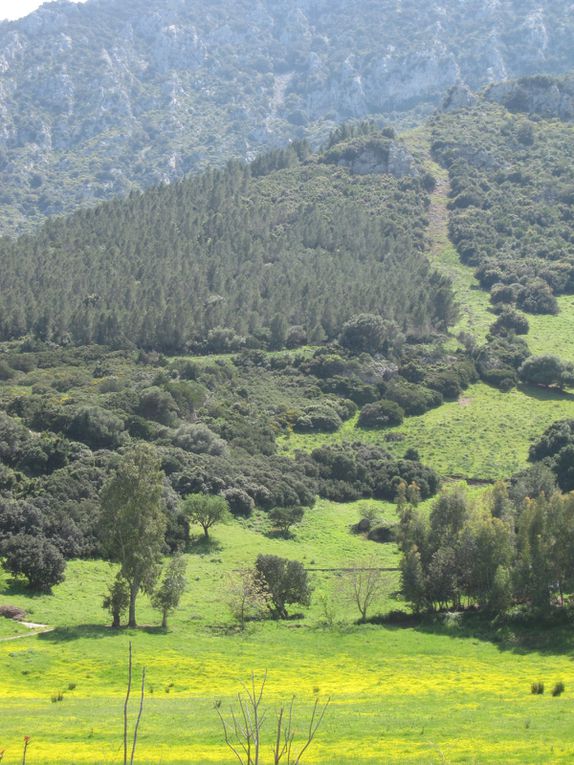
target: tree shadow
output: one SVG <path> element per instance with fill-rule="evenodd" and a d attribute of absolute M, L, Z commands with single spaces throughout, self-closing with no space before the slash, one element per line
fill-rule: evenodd
<path fill-rule="evenodd" d="M 67 627 L 57 627 L 49 632 L 39 633 L 38 637 L 41 641 L 57 643 L 62 642 L 68 642 L 80 639 L 97 639 L 122 636 L 126 634 L 143 633 L 147 635 L 157 635 L 161 636 L 166 635 L 170 630 L 156 625 L 142 625 L 135 628 L 130 628 L 123 626 L 118 629 L 113 628 L 109 625 L 95 624 L 84 624 Z"/>
<path fill-rule="evenodd" d="M 50 596 L 53 592 L 39 591 L 31 589 L 24 580 L 9 578 L 6 585 L 2 590 L 2 595 L 30 598 L 40 598 Z"/>
<path fill-rule="evenodd" d="M 531 398 L 542 401 L 563 401 L 565 400 L 574 401 L 574 393 L 566 390 L 562 390 L 556 387 L 549 387 L 520 384 L 516 388 L 523 394 Z"/>
<path fill-rule="evenodd" d="M 38 639 L 42 641 L 59 643 L 62 642 L 68 642 L 84 638 L 94 639 L 119 636 L 123 634 L 126 630 L 122 628 L 118 629 L 114 629 L 107 625 L 86 624 L 66 627 L 57 627 L 49 632 L 39 634 Z"/>
<path fill-rule="evenodd" d="M 396 612 L 392 614 L 376 616 L 369 619 L 367 623 L 381 626 L 390 631 L 413 629 L 420 633 L 459 640 L 464 639 L 491 643 L 497 647 L 499 651 L 523 655 L 535 653 L 558 656 L 574 654 L 574 632 L 571 619 L 566 616 L 545 621 L 518 623 L 511 620 L 491 620 L 483 614 L 470 612 L 419 616 L 412 614 Z"/>
<path fill-rule="evenodd" d="M 218 540 L 211 537 L 206 538 L 203 535 L 191 538 L 186 547 L 186 552 L 190 554 L 202 556 L 209 555 L 221 551 L 222 545 Z"/>
<path fill-rule="evenodd" d="M 264 532 L 264 536 L 269 539 L 290 540 L 295 540 L 295 536 L 293 532 L 276 529 L 272 529 Z"/>

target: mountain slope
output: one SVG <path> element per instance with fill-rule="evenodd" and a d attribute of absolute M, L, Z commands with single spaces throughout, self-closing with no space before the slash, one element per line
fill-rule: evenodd
<path fill-rule="evenodd" d="M 572 47 L 573 16 L 560 0 L 502 0 L 486 4 L 479 0 L 434 0 L 423 4 L 416 0 L 283 0 L 185 2 L 181 0 L 161 0 L 151 5 L 143 0 L 89 0 L 84 6 L 55 1 L 20 21 L 0 23 L 0 170 L 3 179 L 0 200 L 0 232 L 15 233 L 44 217 L 72 210 L 81 205 L 175 178 L 189 171 L 232 156 L 249 157 L 263 146 L 283 143 L 289 138 L 316 138 L 341 120 L 425 107 L 436 103 L 448 88 L 461 79 L 474 88 L 509 77 L 537 72 L 562 73 L 574 67 Z"/>
<path fill-rule="evenodd" d="M 394 321 L 405 331 L 419 333 L 446 328 L 452 317 L 452 297 L 448 280 L 432 271 L 424 254 L 428 176 L 422 173 L 401 143 L 380 133 L 372 132 L 335 143 L 325 154 L 309 156 L 305 144 L 264 156 L 248 167 L 233 162 L 228 168 L 100 206 L 59 221 L 49 221 L 36 235 L 0 242 L 1 276 L 0 333 L 5 340 L 33 331 L 40 339 L 61 342 L 119 344 L 131 343 L 169 353 L 202 348 L 214 351 L 249 345 L 282 347 L 291 326 L 303 341 L 336 337 L 344 322 L 357 313 L 374 312 Z"/>

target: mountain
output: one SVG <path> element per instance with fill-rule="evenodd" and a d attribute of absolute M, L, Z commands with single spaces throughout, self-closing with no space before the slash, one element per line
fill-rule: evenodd
<path fill-rule="evenodd" d="M 232 157 L 252 158 L 266 146 L 284 145 L 288 139 L 322 140 L 338 121 L 368 117 L 414 120 L 417 114 L 429 112 L 451 86 L 461 81 L 473 88 L 532 73 L 563 73 L 574 67 L 574 52 L 570 43 L 574 29 L 574 13 L 560 0 L 429 0 L 252 0 L 191 2 L 187 0 L 92 0 L 80 5 L 61 1 L 48 4 L 22 20 L 0 23 L 0 232 L 14 234 L 49 216 L 68 212 L 87 204 L 181 177 L 186 173 Z"/>

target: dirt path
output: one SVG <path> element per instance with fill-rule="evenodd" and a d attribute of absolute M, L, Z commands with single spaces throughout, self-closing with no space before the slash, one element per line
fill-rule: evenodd
<path fill-rule="evenodd" d="M 8 642 L 28 638 L 37 635 L 52 632 L 54 628 L 44 624 L 29 622 L 17 622 L 27 628 L 29 632 L 18 635 L 2 638 L 0 638 L 0 642 Z"/>
<path fill-rule="evenodd" d="M 451 279 L 459 307 L 459 320 L 452 330 L 452 334 L 456 336 L 461 332 L 472 334 L 480 342 L 484 341 L 489 327 L 493 321 L 493 317 L 489 310 L 490 305 L 488 293 L 482 290 L 474 274 L 473 268 L 465 265 L 460 261 L 458 254 L 449 237 L 449 215 L 448 204 L 451 187 L 447 171 L 432 160 L 429 155 L 426 162 L 427 167 L 436 179 L 436 187 L 432 193 L 429 211 L 429 224 L 427 232 L 430 242 L 430 250 L 431 260 L 437 268 Z"/>

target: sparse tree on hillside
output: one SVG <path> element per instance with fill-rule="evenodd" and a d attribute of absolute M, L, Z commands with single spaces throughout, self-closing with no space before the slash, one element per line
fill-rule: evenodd
<path fill-rule="evenodd" d="M 100 529 L 103 550 L 109 560 L 119 563 L 121 574 L 129 585 L 129 627 L 136 627 L 136 598 L 141 589 L 151 593 L 159 574 L 162 550 L 165 542 L 166 518 L 163 507 L 163 478 L 155 453 L 149 445 L 139 444 L 122 458 L 116 473 L 104 487 L 101 498 L 102 511 Z"/>
<path fill-rule="evenodd" d="M 361 568 L 357 567 L 348 572 L 346 576 L 347 580 L 347 590 L 349 599 L 357 608 L 360 614 L 360 619 L 361 623 L 366 623 L 369 611 L 373 605 L 381 595 L 382 581 L 382 573 L 373 560 L 367 567 Z"/>
<path fill-rule="evenodd" d="M 190 524 L 196 524 L 202 527 L 205 540 L 209 539 L 209 531 L 214 525 L 228 522 L 231 517 L 228 504 L 225 498 L 219 495 L 191 494 L 185 500 L 183 506 L 183 512 Z"/>
<path fill-rule="evenodd" d="M 130 596 L 128 583 L 119 573 L 103 600 L 103 608 L 109 611 L 112 617 L 112 629 L 119 629 L 121 625 L 121 618 L 128 609 Z"/>
<path fill-rule="evenodd" d="M 159 586 L 153 593 L 151 600 L 153 607 L 162 612 L 162 628 L 166 629 L 168 616 L 177 608 L 186 586 L 186 561 L 182 556 L 178 555 L 171 559 L 166 568 Z"/>
<path fill-rule="evenodd" d="M 228 605 L 233 616 L 239 625 L 241 630 L 245 630 L 245 625 L 248 620 L 261 616 L 268 609 L 269 594 L 253 570 L 243 570 L 230 577 L 228 589 Z"/>
<path fill-rule="evenodd" d="M 269 516 L 270 520 L 277 529 L 284 534 L 288 534 L 293 525 L 299 524 L 302 520 L 304 515 L 304 508 L 297 506 L 293 506 L 289 507 L 277 507 L 270 511 Z"/>
<path fill-rule="evenodd" d="M 292 604 L 309 605 L 311 597 L 311 591 L 306 570 L 300 562 L 286 559 L 272 555 L 259 555 L 256 561 L 255 574 L 258 582 L 269 594 L 269 609 L 276 618 L 284 619 L 288 616 L 286 606 Z"/>

